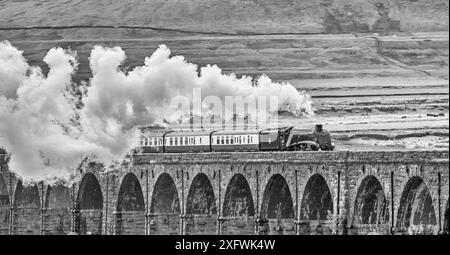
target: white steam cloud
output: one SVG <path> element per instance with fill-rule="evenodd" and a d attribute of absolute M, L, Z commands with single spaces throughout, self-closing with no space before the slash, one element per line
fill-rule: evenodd
<path fill-rule="evenodd" d="M 0 95 L 4 95 L 8 98 L 16 97 L 16 91 L 20 84 L 25 79 L 27 70 L 30 68 L 22 54 L 22 51 L 20 51 L 14 47 L 8 42 L 0 43 Z"/>
<path fill-rule="evenodd" d="M 40 180 L 52 178 L 68 178 L 83 158 L 89 155 L 95 155 L 102 161 L 120 160 L 137 143 L 137 126 L 160 123 L 168 117 L 168 109 L 173 98 L 177 96 L 192 95 L 193 88 L 201 88 L 202 97 L 214 95 L 219 97 L 232 96 L 278 96 L 279 110 L 289 111 L 297 115 L 313 113 L 309 94 L 297 91 L 292 85 L 273 83 L 267 76 L 261 76 L 256 82 L 249 77 L 238 78 L 234 75 L 223 74 L 217 66 L 202 67 L 199 75 L 196 64 L 187 63 L 183 56 L 170 56 L 170 50 L 165 46 L 160 46 L 151 56 L 146 58 L 143 66 L 139 66 L 128 72 L 121 71 L 119 67 L 127 57 L 120 47 L 108 48 L 97 46 L 92 50 L 90 57 L 90 65 L 93 75 L 88 84 L 75 84 L 71 81 L 78 67 L 76 53 L 58 48 L 51 49 L 43 60 L 49 67 L 49 73 L 45 76 L 39 67 L 29 66 L 22 53 L 7 42 L 0 42 L 0 143 L 12 156 L 8 167 L 26 179 Z M 77 100 L 71 92 L 74 87 L 83 92 L 82 107 L 76 107 Z"/>

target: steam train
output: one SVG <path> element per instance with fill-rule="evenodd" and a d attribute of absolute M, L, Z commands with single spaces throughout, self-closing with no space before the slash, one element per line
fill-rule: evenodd
<path fill-rule="evenodd" d="M 161 153 L 204 152 L 221 152 L 244 151 L 317 151 L 321 150 L 326 151 L 333 150 L 335 146 L 332 142 L 329 132 L 323 129 L 322 125 L 316 125 L 313 131 L 309 130 L 300 130 L 296 129 L 292 126 L 271 129 L 255 130 L 226 130 L 204 131 L 171 131 L 147 132 L 140 137 L 140 152 L 145 153 Z"/>

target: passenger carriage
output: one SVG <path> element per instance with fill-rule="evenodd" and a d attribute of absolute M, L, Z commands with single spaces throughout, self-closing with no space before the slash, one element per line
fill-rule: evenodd
<path fill-rule="evenodd" d="M 211 134 L 211 151 L 259 151 L 259 130 L 222 130 L 220 131 L 216 131 Z"/>
<path fill-rule="evenodd" d="M 143 132 L 140 138 L 140 143 L 142 150 L 143 153 L 160 153 L 164 152 L 164 142 L 163 138 L 164 134 L 168 133 L 168 131 L 154 131 L 150 132 L 146 131 L 144 132 Z"/>
<path fill-rule="evenodd" d="M 210 145 L 210 136 L 213 131 L 183 131 L 181 132 L 171 132 L 164 135 L 164 152 L 207 152 L 211 150 Z"/>

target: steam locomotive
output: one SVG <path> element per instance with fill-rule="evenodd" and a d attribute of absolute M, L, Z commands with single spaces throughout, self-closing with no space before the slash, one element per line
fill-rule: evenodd
<path fill-rule="evenodd" d="M 140 152 L 145 153 L 206 152 L 256 151 L 329 151 L 334 149 L 329 132 L 323 129 L 322 125 L 316 125 L 313 131 L 296 129 L 292 126 L 278 128 L 258 130 L 226 130 L 204 131 L 168 131 L 162 130 L 158 132 L 150 132 L 144 133 L 140 138 Z"/>

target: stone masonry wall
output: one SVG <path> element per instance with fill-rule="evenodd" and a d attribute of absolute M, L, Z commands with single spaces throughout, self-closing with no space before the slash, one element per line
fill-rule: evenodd
<path fill-rule="evenodd" d="M 27 187 L 21 187 L 22 196 L 16 194 L 20 180 L 7 170 L 2 170 L 0 177 L 0 194 L 2 198 L 0 206 L 0 234 L 66 234 L 73 231 L 82 234 L 187 234 L 314 234 L 442 234 L 448 221 L 449 179 L 448 151 L 373 151 L 357 152 L 269 152 L 174 154 L 147 154 L 134 156 L 131 163 L 106 171 L 102 164 L 90 163 L 78 173 L 76 182 L 61 195 L 46 195 L 43 184 L 35 186 L 34 191 Z M 41 204 L 36 204 L 36 193 Z M 47 202 L 49 198 L 53 203 L 53 207 Z"/>

